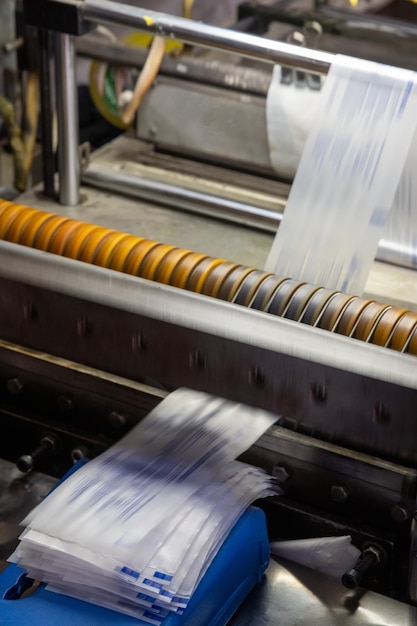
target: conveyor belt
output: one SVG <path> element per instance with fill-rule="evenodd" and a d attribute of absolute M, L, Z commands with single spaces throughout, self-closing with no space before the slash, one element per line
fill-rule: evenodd
<path fill-rule="evenodd" d="M 201 254 L 60 216 L 8 202 L 2 201 L 0 205 L 0 239 L 71 258 L 217 298 L 245 306 L 399 351 L 417 355 L 417 313 L 304 283 L 289 278 L 276 276 L 265 272 Z"/>

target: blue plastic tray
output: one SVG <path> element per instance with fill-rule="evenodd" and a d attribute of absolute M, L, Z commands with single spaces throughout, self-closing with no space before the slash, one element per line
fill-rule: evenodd
<path fill-rule="evenodd" d="M 259 509 L 251 507 L 240 519 L 234 527 L 199 585 L 183 615 L 170 615 L 161 622 L 161 626 L 224 626 L 256 583 L 260 582 L 269 560 L 269 545 L 264 513 Z M 0 625 L 12 626 L 150 626 L 146 622 L 78 600 L 47 591 L 43 585 L 30 596 L 16 600 L 4 598 L 20 596 L 20 589 L 27 585 L 27 580 L 22 569 L 15 565 L 10 565 L 0 576 Z"/>

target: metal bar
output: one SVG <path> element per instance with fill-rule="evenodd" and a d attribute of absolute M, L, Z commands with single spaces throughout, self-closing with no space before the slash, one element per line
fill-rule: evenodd
<path fill-rule="evenodd" d="M 94 187 L 128 195 L 178 209 L 201 215 L 205 215 L 217 219 L 221 219 L 274 234 L 279 226 L 283 216 L 282 212 L 272 210 L 171 184 L 113 171 L 101 169 L 92 165 L 82 176 L 83 183 Z M 380 240 L 376 256 L 376 260 L 382 261 L 412 269 L 416 269 L 416 250 L 409 246 L 405 246 L 398 242 L 387 240 Z M 282 200 L 282 209 L 286 201 Z"/>
<path fill-rule="evenodd" d="M 271 69 L 268 65 L 263 66 L 263 71 L 249 67 L 242 67 L 227 63 L 215 61 L 208 59 L 190 57 L 178 59 L 165 54 L 160 70 L 160 74 L 177 77 L 182 80 L 193 81 L 223 87 L 229 90 L 243 91 L 247 93 L 260 94 L 266 96 L 271 80 Z M 106 41 L 94 35 L 86 35 L 75 40 L 75 44 L 77 55 L 82 57 L 134 67 L 142 68 L 146 60 L 149 51 L 120 43 L 114 43 Z M 230 84 L 230 76 L 233 71 L 233 85 Z"/>
<path fill-rule="evenodd" d="M 53 120 L 53 110 L 51 86 L 51 78 L 50 59 L 52 55 L 51 47 L 51 36 L 50 32 L 43 29 L 39 29 L 39 61 L 40 83 L 41 120 L 42 134 L 42 161 L 43 173 L 44 195 L 51 198 L 55 196 L 55 188 L 54 179 L 55 167 L 53 145 L 53 132 L 52 128 Z"/>
<path fill-rule="evenodd" d="M 377 254 L 377 259 L 384 262 L 401 266 L 415 270 L 417 265 L 417 249 L 406 242 L 391 240 L 393 239 L 383 239 L 379 242 Z"/>
<path fill-rule="evenodd" d="M 179 186 L 123 173 L 100 169 L 90 165 L 88 170 L 82 174 L 82 183 L 95 187 L 129 195 L 179 209 L 220 219 L 258 229 L 275 234 L 282 217 L 281 213 L 268 209 Z"/>
<path fill-rule="evenodd" d="M 417 379 L 415 375 L 415 357 L 351 339 L 316 328 L 218 300 L 118 272 L 3 241 L 0 241 L 0 277 L 45 289 L 49 292 L 64 294 L 80 299 L 181 327 L 259 348 L 352 373 L 400 386 L 403 396 L 406 389 L 417 390 Z"/>
<path fill-rule="evenodd" d="M 187 44 L 217 49 L 269 63 L 277 63 L 290 67 L 320 74 L 327 74 L 333 59 L 332 54 L 316 50 L 301 48 L 285 43 L 213 26 L 194 21 L 144 9 L 110 0 L 85 0 L 81 8 L 84 18 L 88 20 L 128 26 L 144 32 L 173 39 L 177 39 Z"/>
<path fill-rule="evenodd" d="M 59 200 L 62 205 L 75 205 L 79 203 L 80 170 L 79 165 L 78 140 L 78 112 L 77 89 L 75 71 L 75 52 L 73 36 L 65 34 L 56 34 L 56 74 L 57 96 L 58 132 L 59 143 L 58 150 L 59 172 Z"/>

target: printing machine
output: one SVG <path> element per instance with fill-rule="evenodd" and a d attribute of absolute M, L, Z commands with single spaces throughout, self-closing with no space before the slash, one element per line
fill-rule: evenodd
<path fill-rule="evenodd" d="M 177 38 L 189 45 L 203 45 L 270 63 L 277 63 L 315 77 L 328 71 L 332 54 L 164 15 L 105 0 L 28 0 L 23 4 L 26 23 L 40 29 L 39 42 L 44 73 L 41 89 L 43 132 L 43 194 L 35 187 L 14 202 L 0 201 L 0 395 L 1 435 L 0 558 L 7 557 L 19 531 L 15 527 L 24 514 L 77 459 L 96 456 L 124 434 L 172 390 L 182 386 L 199 389 L 276 413 L 277 422 L 242 459 L 264 468 L 277 479 L 284 494 L 260 504 L 266 512 L 271 540 L 349 535 L 362 554 L 357 564 L 340 581 L 288 563 L 273 561 L 262 584 L 231 622 L 237 624 L 417 624 L 417 583 L 416 558 L 417 432 L 414 424 L 417 395 L 417 313 L 411 311 L 414 271 L 378 265 L 364 299 L 264 273 L 261 268 L 288 191 L 288 180 L 277 181 L 269 162 L 263 110 L 270 72 L 202 57 L 166 58 L 160 78 L 139 112 L 135 129 L 99 150 L 79 173 L 76 135 L 77 109 L 74 74 L 75 50 L 90 57 L 92 41 L 101 60 L 140 66 L 145 56 L 118 44 L 106 45 L 94 35 L 81 36 L 97 22 L 125 24 L 149 33 Z M 54 31 L 59 139 L 58 203 L 55 198 L 51 104 L 48 96 L 50 32 Z M 375 304 L 379 272 L 402 277 L 407 293 L 390 295 Z M 197 115 L 208 117 L 214 106 L 219 112 L 221 130 L 214 138 L 211 124 L 198 126 L 199 133 L 187 133 L 187 116 Z M 396 253 L 395 246 L 382 242 L 377 255 L 382 261 Z M 229 122 L 239 114 L 247 134 L 233 133 Z M 177 110 L 177 134 L 169 123 L 167 102 Z M 192 78 L 185 90 L 182 77 L 184 71 Z M 235 89 L 224 89 L 232 73 Z M 244 6 L 241 16 L 247 20 L 250 7 Z M 230 130 L 232 140 L 220 142 Z"/>

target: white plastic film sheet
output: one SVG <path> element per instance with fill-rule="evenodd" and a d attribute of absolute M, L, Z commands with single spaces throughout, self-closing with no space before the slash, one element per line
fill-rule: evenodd
<path fill-rule="evenodd" d="M 383 247 L 379 255 L 382 260 L 417 269 L 417 143 L 417 133 L 415 132 L 411 146 L 394 200 L 382 241 Z"/>
<path fill-rule="evenodd" d="M 284 215 L 266 264 L 266 270 L 311 283 L 346 292 L 361 294 L 380 240 L 387 228 L 389 215 L 400 182 L 417 124 L 417 74 L 410 71 L 343 56 L 336 56 L 322 89 L 292 187 Z M 273 103 L 287 86 L 278 87 L 279 73 L 275 74 L 268 100 L 268 118 L 271 119 Z M 273 144 L 279 146 L 279 137 L 275 136 Z M 287 131 L 286 142 L 292 139 Z M 310 104 L 314 110 L 315 100 Z"/>
<path fill-rule="evenodd" d="M 29 576 L 48 583 L 47 589 L 82 599 L 158 624 L 167 615 L 184 611 L 194 591 L 231 529 L 250 504 L 259 498 L 278 493 L 272 478 L 260 469 L 239 462 L 234 459 L 254 443 L 276 420 L 276 416 L 202 393 L 181 389 L 170 395 L 125 437 L 106 452 L 79 469 L 46 498 L 23 522 L 25 526 L 19 546 L 9 559 L 24 566 Z"/>

